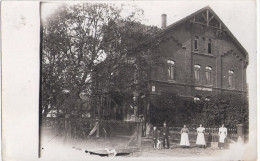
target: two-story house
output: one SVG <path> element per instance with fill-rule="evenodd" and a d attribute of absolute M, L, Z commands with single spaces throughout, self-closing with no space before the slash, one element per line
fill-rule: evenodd
<path fill-rule="evenodd" d="M 133 108 L 134 114 L 144 114 L 144 116 L 149 117 L 149 111 L 151 110 L 153 99 L 164 94 L 175 94 L 181 97 L 195 100 L 206 99 L 210 99 L 210 97 L 219 93 L 228 92 L 243 94 L 247 94 L 246 70 L 248 63 L 248 54 L 231 32 L 216 14 L 210 7 L 206 7 L 184 18 L 173 24 L 166 27 L 167 15 L 163 14 L 162 17 L 162 30 L 158 38 L 159 42 L 157 45 L 161 63 L 151 68 L 149 72 L 149 77 L 147 81 L 147 88 L 145 93 L 137 94 L 136 97 L 133 93 L 133 98 L 138 97 L 139 101 L 138 108 L 135 108 L 135 105 L 121 103 L 123 111 L 127 111 L 128 108 Z M 122 112 L 121 115 L 126 115 L 128 112 Z M 124 116 L 120 118 L 127 118 Z"/>
<path fill-rule="evenodd" d="M 243 92 L 244 94 L 247 90 L 246 83 L 246 68 L 248 64 L 248 55 L 246 51 L 211 8 L 210 7 L 206 7 L 169 26 L 162 26 L 164 29 L 162 36 L 162 41 L 160 44 L 160 53 L 165 63 L 164 65 L 158 67 L 152 71 L 150 82 L 150 93 L 171 92 L 175 92 L 185 97 L 195 97 L 197 96 L 206 97 L 221 91 Z M 166 15 L 162 15 L 162 24 L 165 25 Z"/>

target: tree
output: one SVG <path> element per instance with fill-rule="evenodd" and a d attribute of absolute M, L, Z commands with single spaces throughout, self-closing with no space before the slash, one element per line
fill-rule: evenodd
<path fill-rule="evenodd" d="M 147 43 L 154 43 L 151 41 L 156 41 L 155 38 L 161 30 L 156 27 L 143 25 L 141 23 L 131 19 L 125 19 L 127 20 L 115 21 L 111 21 L 105 28 L 105 34 L 103 43 L 104 47 L 109 54 L 106 59 L 102 64 L 97 66 L 97 74 L 101 75 L 100 77 L 96 77 L 97 81 L 105 82 L 103 80 L 107 80 L 106 86 L 103 85 L 103 88 L 107 88 L 108 92 L 112 90 L 117 91 L 122 94 L 127 92 L 128 93 L 137 90 L 141 91 L 147 85 L 148 75 L 148 69 L 150 69 L 151 61 L 150 57 L 155 53 L 150 46 L 148 47 Z"/>
<path fill-rule="evenodd" d="M 78 98 L 80 93 L 87 92 L 89 86 L 91 82 L 91 77 L 94 66 L 100 62 L 105 54 L 101 44 L 104 36 L 103 28 L 109 21 L 120 18 L 120 9 L 104 4 L 81 4 L 69 6 L 65 5 L 58 9 L 58 11 L 48 18 L 46 22 L 43 23 L 42 56 L 43 78 L 42 83 L 44 115 L 46 115 L 52 108 L 62 105 L 64 101 L 63 98 L 64 92 L 69 92 L 73 103 Z"/>
<path fill-rule="evenodd" d="M 129 56 L 129 52 L 133 50 L 139 43 L 145 39 L 149 32 L 143 30 L 144 26 L 141 25 L 137 17 L 143 14 L 143 11 L 135 8 L 134 11 L 127 16 L 120 16 L 123 8 L 114 6 L 116 5 L 84 3 L 85 4 L 65 5 L 59 8 L 55 13 L 42 23 L 42 31 L 43 33 L 42 40 L 42 102 L 43 116 L 46 116 L 49 111 L 53 109 L 63 108 L 73 110 L 79 99 L 80 94 L 84 94 L 91 95 L 94 75 L 99 75 L 98 65 L 106 59 L 106 69 L 113 82 L 130 82 L 115 76 L 117 71 L 121 73 Z M 114 83 L 120 85 L 116 88 L 120 89 L 125 84 Z M 140 67 L 136 66 L 134 70 Z M 127 79 L 131 77 L 122 77 Z"/>

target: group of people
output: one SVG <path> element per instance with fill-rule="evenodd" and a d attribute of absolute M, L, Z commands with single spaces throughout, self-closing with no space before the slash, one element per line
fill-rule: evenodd
<path fill-rule="evenodd" d="M 169 149 L 169 130 L 167 126 L 166 127 L 166 123 L 163 124 L 162 133 L 162 138 L 161 135 L 161 131 L 159 129 L 158 130 L 156 126 L 153 127 L 152 135 L 153 139 L 153 148 L 156 149 L 161 149 L 161 143 L 163 143 L 163 147 Z M 167 147 L 165 147 L 165 142 L 167 145 Z"/>
<path fill-rule="evenodd" d="M 153 143 L 153 148 L 156 149 L 161 149 L 162 147 L 167 149 L 171 148 L 169 146 L 169 130 L 166 124 L 166 122 L 164 122 L 161 131 L 155 126 L 154 125 L 152 133 Z M 200 126 L 195 130 L 197 130 L 197 134 L 196 145 L 201 148 L 206 148 L 206 144 L 205 137 L 204 132 L 205 134 L 205 128 L 204 128 L 201 123 Z M 180 147 L 185 148 L 189 148 L 190 146 L 189 135 L 189 131 L 185 124 L 184 127 L 181 129 L 180 134 L 181 134 Z M 219 138 L 219 147 L 220 149 L 224 148 L 225 138 L 226 140 L 227 134 L 227 128 L 226 128 L 223 123 L 222 125 L 219 129 L 219 134 L 218 132 Z"/>

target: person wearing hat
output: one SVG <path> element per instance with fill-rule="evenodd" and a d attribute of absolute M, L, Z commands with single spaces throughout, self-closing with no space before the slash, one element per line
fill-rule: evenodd
<path fill-rule="evenodd" d="M 169 149 L 169 127 L 168 129 L 167 125 L 165 121 L 163 124 L 162 132 L 163 136 L 163 146 L 165 149 L 165 140 L 167 144 L 167 149 Z"/>

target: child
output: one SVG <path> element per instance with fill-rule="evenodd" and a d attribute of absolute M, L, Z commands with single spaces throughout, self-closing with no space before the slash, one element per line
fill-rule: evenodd
<path fill-rule="evenodd" d="M 156 133 L 156 149 L 159 149 L 157 150 L 161 149 L 161 143 L 162 145 L 161 137 L 161 133 L 159 129 L 158 129 Z"/>

